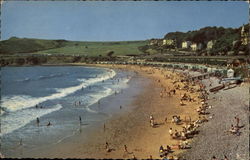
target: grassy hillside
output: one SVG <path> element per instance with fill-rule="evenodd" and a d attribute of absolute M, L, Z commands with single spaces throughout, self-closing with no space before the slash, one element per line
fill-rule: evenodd
<path fill-rule="evenodd" d="M 21 38 L 13 37 L 9 39 L 8 40 L 0 41 L 0 54 L 7 54 L 26 53 L 30 53 L 48 49 L 62 47 L 66 45 L 67 41 L 63 40 L 47 40 L 35 39 Z"/>
<path fill-rule="evenodd" d="M 113 51 L 115 56 L 116 55 L 120 55 L 141 54 L 142 52 L 138 50 L 138 47 L 141 46 L 145 45 L 149 42 L 145 41 L 124 41 L 120 42 L 71 42 L 69 43 L 64 47 L 52 49 L 35 52 L 38 54 L 57 54 L 72 55 L 70 54 L 79 55 L 94 56 L 98 56 L 100 55 L 105 56 L 108 52 Z"/>
<path fill-rule="evenodd" d="M 100 55 L 105 56 L 108 52 L 113 51 L 115 56 L 116 55 L 141 54 L 141 53 L 138 49 L 139 46 L 143 46 L 147 44 L 147 41 L 132 41 L 110 42 L 83 42 L 77 41 L 55 40 L 45 40 L 37 39 L 19 38 L 13 37 L 4 41 L 0 41 L 0 54 L 5 55 L 17 54 L 19 55 L 29 53 L 47 55 L 45 54 L 56 55 L 76 55 L 85 56 L 83 55 L 92 56 L 98 56 Z"/>

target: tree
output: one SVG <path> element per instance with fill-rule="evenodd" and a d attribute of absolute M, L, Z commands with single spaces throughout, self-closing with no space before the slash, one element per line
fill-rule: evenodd
<path fill-rule="evenodd" d="M 112 57 L 112 56 L 114 53 L 114 51 L 108 51 L 107 54 L 108 57 Z"/>

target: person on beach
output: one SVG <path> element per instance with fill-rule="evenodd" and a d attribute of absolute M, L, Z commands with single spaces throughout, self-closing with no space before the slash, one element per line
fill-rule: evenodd
<path fill-rule="evenodd" d="M 171 152 L 172 150 L 170 146 L 168 144 L 166 150 L 168 151 L 166 152 Z"/>
<path fill-rule="evenodd" d="M 182 106 L 186 105 L 185 104 L 181 98 L 180 103 L 180 105 Z"/>
<path fill-rule="evenodd" d="M 168 118 L 166 116 L 165 121 L 166 125 L 167 123 Z"/>
<path fill-rule="evenodd" d="M 154 119 L 153 115 L 150 115 L 150 126 L 153 127 L 154 127 Z"/>
<path fill-rule="evenodd" d="M 240 119 L 238 117 L 234 117 L 236 121 L 236 127 L 239 127 L 239 123 Z"/>
<path fill-rule="evenodd" d="M 120 109 L 122 109 L 122 106 L 120 104 Z"/>
<path fill-rule="evenodd" d="M 104 133 L 106 128 L 105 124 L 105 122 L 103 126 L 104 131 Z"/>
<path fill-rule="evenodd" d="M 107 152 L 111 152 L 111 148 L 110 150 L 109 145 L 107 141 L 105 144 L 106 153 Z"/>
<path fill-rule="evenodd" d="M 173 138 L 178 138 L 179 136 L 179 134 L 177 130 L 176 129 L 172 137 Z"/>
<path fill-rule="evenodd" d="M 128 146 L 124 145 L 124 152 L 127 153 L 128 153 L 127 147 Z"/>
<path fill-rule="evenodd" d="M 231 129 L 229 131 L 230 133 L 235 134 L 238 136 L 240 135 L 239 128 L 237 126 L 235 127 L 234 128 L 233 124 L 231 124 Z"/>
<path fill-rule="evenodd" d="M 154 119 L 150 120 L 150 126 L 153 127 L 154 127 L 154 120 L 152 120 Z"/>
<path fill-rule="evenodd" d="M 39 126 L 40 121 L 38 117 L 37 118 L 36 120 L 37 126 Z"/>
<path fill-rule="evenodd" d="M 136 159 L 135 155 L 133 153 L 132 158 L 132 159 Z"/>
<path fill-rule="evenodd" d="M 47 125 L 48 126 L 52 125 L 50 122 L 50 120 Z"/>
<path fill-rule="evenodd" d="M 160 92 L 160 98 L 163 98 L 163 94 L 164 93 Z"/>
<path fill-rule="evenodd" d="M 171 136 L 172 138 L 173 135 L 173 131 L 171 127 L 169 130 L 170 137 Z"/>
<path fill-rule="evenodd" d="M 164 151 L 164 149 L 162 145 L 161 145 L 159 149 L 160 156 L 161 158 Z"/>
<path fill-rule="evenodd" d="M 35 108 L 38 108 L 38 105 L 36 103 Z"/>
<path fill-rule="evenodd" d="M 154 119 L 153 115 L 150 115 L 150 120 L 154 120 Z"/>
<path fill-rule="evenodd" d="M 79 118 L 80 126 L 82 124 L 82 120 L 80 115 Z"/>
<path fill-rule="evenodd" d="M 188 139 L 187 138 L 185 132 L 181 131 L 181 135 L 180 133 L 181 137 L 181 139 L 184 140 Z"/>
<path fill-rule="evenodd" d="M 149 158 L 151 160 L 153 159 L 152 155 L 150 155 Z"/>

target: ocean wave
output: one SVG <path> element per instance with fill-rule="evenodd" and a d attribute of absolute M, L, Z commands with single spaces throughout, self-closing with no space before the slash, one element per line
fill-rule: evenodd
<path fill-rule="evenodd" d="M 80 85 L 75 86 L 66 88 L 58 89 L 57 88 L 57 93 L 52 94 L 48 96 L 42 97 L 33 97 L 26 95 L 22 95 L 7 97 L 2 96 L 2 107 L 6 109 L 6 111 L 13 112 L 15 111 L 33 107 L 34 106 L 40 103 L 50 100 L 61 98 L 73 93 L 83 88 L 85 88 L 90 85 L 94 84 L 98 82 L 112 78 L 116 75 L 116 72 L 113 70 L 108 70 L 107 72 L 100 75 L 98 77 L 86 80 L 84 79 Z"/>
<path fill-rule="evenodd" d="M 24 78 L 26 79 L 15 80 L 18 82 L 27 82 L 31 80 L 30 78 Z"/>
<path fill-rule="evenodd" d="M 58 73 L 60 74 L 53 74 L 42 76 L 38 76 L 40 77 L 36 80 L 50 79 L 51 78 L 57 77 L 61 77 L 65 75 L 62 73 Z"/>
<path fill-rule="evenodd" d="M 63 107 L 59 104 L 57 104 L 55 105 L 45 109 L 34 109 L 36 108 L 25 110 L 20 110 L 22 111 L 8 113 L 8 115 L 4 116 L 1 117 L 1 131 L 0 135 L 2 136 L 2 135 L 10 133 L 17 129 L 18 129 L 24 126 L 30 122 L 34 120 L 38 117 L 48 114 L 61 109 Z"/>
<path fill-rule="evenodd" d="M 89 107 L 92 105 L 96 103 L 101 99 L 108 96 L 113 94 L 115 92 L 110 88 L 105 87 L 104 90 L 101 90 L 98 92 L 91 94 L 88 95 L 83 97 L 83 104 L 85 104 L 84 107 L 85 107 L 87 111 L 96 113 L 97 112 L 93 110 Z"/>
<path fill-rule="evenodd" d="M 40 76 L 37 78 L 28 78 L 17 80 L 15 81 L 20 82 L 26 82 L 40 80 L 48 79 L 57 77 L 61 77 L 65 75 L 66 75 L 70 74 L 68 73 L 63 74 L 65 73 L 60 73 L 56 74 L 52 74 L 48 75 Z"/>

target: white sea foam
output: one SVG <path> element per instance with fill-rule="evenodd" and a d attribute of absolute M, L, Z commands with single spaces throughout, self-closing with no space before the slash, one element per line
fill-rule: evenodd
<path fill-rule="evenodd" d="M 30 108 L 40 103 L 50 100 L 61 98 L 73 93 L 79 90 L 88 86 L 104 80 L 110 79 L 116 75 L 115 71 L 111 70 L 109 70 L 109 71 L 95 78 L 89 79 L 88 80 L 82 79 L 82 83 L 76 86 L 61 89 L 57 89 L 57 93 L 52 94 L 48 96 L 43 97 L 39 97 L 37 98 L 26 95 L 10 96 L 12 97 L 4 96 L 2 98 L 2 107 L 6 109 L 6 111 L 12 112 L 28 108 Z"/>
<path fill-rule="evenodd" d="M 96 93 L 87 95 L 88 96 L 85 96 L 83 100 L 87 102 L 85 102 L 86 106 L 85 107 L 87 111 L 92 112 L 97 112 L 95 111 L 90 108 L 89 107 L 94 104 L 98 102 L 101 99 L 108 96 L 113 94 L 115 92 L 110 88 L 105 87 L 104 90 L 102 90 Z"/>
<path fill-rule="evenodd" d="M 123 89 L 128 87 L 128 82 L 130 81 L 131 77 L 127 78 L 122 78 L 120 82 L 116 85 L 109 86 L 112 88 L 104 87 L 104 89 L 99 91 L 99 92 L 92 94 L 90 94 L 84 97 L 84 101 L 88 101 L 87 102 L 86 106 L 85 106 L 88 111 L 91 112 L 96 112 L 90 108 L 89 107 L 94 104 L 98 102 L 101 99 L 105 97 L 109 96 L 113 94 L 118 90 Z"/>
<path fill-rule="evenodd" d="M 55 105 L 50 107 L 51 108 L 43 109 L 38 109 L 32 108 L 34 109 L 23 110 L 16 112 L 12 112 L 8 113 L 8 115 L 1 116 L 1 131 L 0 135 L 2 136 L 3 135 L 14 131 L 15 130 L 24 126 L 28 123 L 37 118 L 47 114 L 61 109 L 63 107 L 59 104 Z"/>
<path fill-rule="evenodd" d="M 16 80 L 18 82 L 30 81 L 32 79 L 28 78 L 24 78 L 26 79 Z"/>

